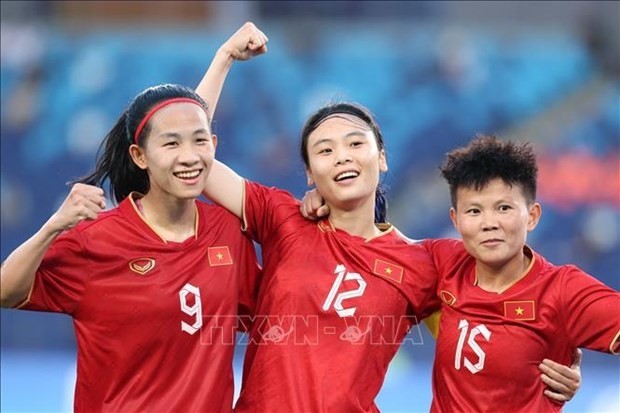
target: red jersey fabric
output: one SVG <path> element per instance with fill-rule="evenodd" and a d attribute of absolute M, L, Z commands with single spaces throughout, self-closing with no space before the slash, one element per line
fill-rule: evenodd
<path fill-rule="evenodd" d="M 437 309 L 439 302 L 435 294 L 437 276 L 429 255 L 422 245 L 407 239 L 390 225 L 378 238 L 367 240 L 334 228 L 326 219 L 317 223 L 305 220 L 299 212 L 299 203 L 287 192 L 246 182 L 244 213 L 248 232 L 262 245 L 263 261 L 263 280 L 260 287 L 255 318 L 251 330 L 244 368 L 244 380 L 239 400 L 234 409 L 238 412 L 377 412 L 374 400 L 380 389 L 389 364 L 411 325 Z"/>
<path fill-rule="evenodd" d="M 233 400 L 233 382 L 232 365 L 239 287 L 244 281 L 256 278 L 258 270 L 253 243 L 241 233 L 239 220 L 222 208 L 197 201 L 197 235 L 181 243 L 167 242 L 158 236 L 140 216 L 130 196 L 116 208 L 103 213 L 94 221 L 84 222 L 60 235 L 48 250 L 38 271 L 29 299 L 20 308 L 69 314 L 73 318 L 77 340 L 78 355 L 74 410 L 78 412 L 231 412 Z"/>
<path fill-rule="evenodd" d="M 533 259 L 527 274 L 501 294 L 486 291 L 475 285 L 475 259 L 467 253 L 459 240 L 424 241 L 435 261 L 440 278 L 438 292 L 443 301 L 433 374 L 433 393 L 432 412 L 558 412 L 563 407 L 544 396 L 545 385 L 540 379 L 539 365 L 545 357 L 566 365 L 570 365 L 574 347 L 582 347 L 603 352 L 612 352 L 611 345 L 620 333 L 620 294 L 574 266 L 555 266 L 525 246 L 525 250 Z"/>

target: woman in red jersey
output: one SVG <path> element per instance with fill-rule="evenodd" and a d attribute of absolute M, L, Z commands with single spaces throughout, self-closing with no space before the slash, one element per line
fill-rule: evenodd
<path fill-rule="evenodd" d="M 1 306 L 65 313 L 73 318 L 77 339 L 78 358 L 74 410 L 80 412 L 231 412 L 233 400 L 232 357 L 240 286 L 256 279 L 258 271 L 253 243 L 241 233 L 238 219 L 222 208 L 198 201 L 211 169 L 217 141 L 210 131 L 211 108 L 191 89 L 176 85 L 163 85 L 146 89 L 134 99 L 104 140 L 94 172 L 76 183 L 60 208 L 35 235 L 15 250 L 2 265 L 1 278 Z M 221 47 L 213 62 L 214 67 L 229 65 L 233 59 L 245 59 L 264 52 L 266 39 L 255 27 L 241 29 Z M 102 185 L 106 179 L 118 207 L 105 211 L 104 190 L 93 185 Z"/>
<path fill-rule="evenodd" d="M 495 137 L 479 136 L 467 146 L 449 152 L 440 170 L 450 187 L 452 206 L 449 214 L 462 240 L 426 240 L 440 275 L 438 288 L 443 300 L 442 312 L 433 373 L 433 412 L 509 411 L 514 412 L 558 412 L 562 406 L 543 396 L 542 383 L 535 379 L 541 358 L 548 357 L 563 363 L 569 363 L 572 351 L 578 347 L 614 354 L 620 353 L 620 294 L 573 265 L 556 266 L 547 261 L 526 244 L 527 234 L 535 229 L 541 216 L 541 206 L 536 200 L 537 174 L 536 157 L 530 145 L 501 141 Z"/>
<path fill-rule="evenodd" d="M 264 271 L 246 355 L 243 384 L 236 412 L 320 412 L 329 411 L 370 412 L 378 410 L 374 401 L 381 387 L 389 364 L 411 325 L 438 309 L 441 303 L 436 295 L 437 276 L 434 264 L 422 244 L 409 240 L 390 224 L 376 224 L 385 221 L 385 206 L 379 188 L 380 174 L 388 170 L 382 134 L 371 113 L 359 104 L 339 103 L 320 108 L 307 121 L 303 129 L 300 148 L 309 184 L 317 187 L 331 211 L 330 217 L 316 222 L 307 221 L 299 214 L 299 202 L 288 192 L 246 180 L 215 160 L 207 180 L 204 194 L 243 220 L 246 230 L 262 247 Z M 199 90 L 220 90 L 228 70 L 223 70 L 220 77 L 211 77 L 217 85 L 200 84 Z"/>

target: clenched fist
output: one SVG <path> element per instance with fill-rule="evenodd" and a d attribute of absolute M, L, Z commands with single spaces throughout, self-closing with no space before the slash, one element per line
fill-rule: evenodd
<path fill-rule="evenodd" d="M 104 191 L 100 188 L 95 186 L 77 183 L 73 186 L 69 194 L 60 207 L 49 220 L 48 223 L 51 227 L 59 231 L 63 231 L 74 227 L 80 222 L 84 220 L 94 220 L 98 215 L 106 206 Z"/>
<path fill-rule="evenodd" d="M 221 50 L 225 51 L 229 55 L 235 60 L 248 60 L 256 56 L 263 54 L 267 52 L 268 37 L 251 22 L 247 22 L 236 32 L 221 46 Z"/>

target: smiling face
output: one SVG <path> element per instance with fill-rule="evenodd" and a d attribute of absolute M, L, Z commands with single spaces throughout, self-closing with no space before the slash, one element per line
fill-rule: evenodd
<path fill-rule="evenodd" d="M 376 191 L 379 181 L 380 172 L 387 172 L 387 165 L 384 151 L 378 147 L 377 140 L 369 126 L 362 120 L 352 115 L 336 113 L 327 117 L 309 134 L 306 148 L 308 156 L 307 176 L 309 185 L 315 184 L 320 193 L 330 207 L 342 210 L 352 210 L 371 201 L 374 205 Z"/>
<path fill-rule="evenodd" d="M 519 269 L 523 258 L 523 248 L 526 242 L 527 233 L 535 228 L 541 215 L 541 209 L 538 203 L 528 203 L 519 185 L 507 185 L 501 178 L 494 178 L 479 190 L 467 187 L 459 187 L 456 192 L 456 207 L 450 210 L 451 218 L 463 241 L 466 249 L 481 264 L 497 271 L 514 266 Z"/>
<path fill-rule="evenodd" d="M 137 166 L 148 171 L 150 183 L 149 193 L 183 199 L 194 199 L 198 197 L 205 185 L 207 174 L 213 162 L 216 144 L 216 137 L 211 133 L 207 116 L 204 109 L 196 104 L 184 102 L 171 104 L 157 111 L 149 121 L 150 130 L 143 148 L 133 144 L 130 148 L 131 155 Z"/>

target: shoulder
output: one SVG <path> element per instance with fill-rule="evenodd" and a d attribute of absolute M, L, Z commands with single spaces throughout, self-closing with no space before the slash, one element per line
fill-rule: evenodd
<path fill-rule="evenodd" d="M 99 228 L 114 225 L 120 220 L 123 220 L 122 214 L 119 208 L 116 207 L 111 209 L 104 211 L 99 214 L 96 219 L 92 220 L 86 220 L 81 222 L 74 228 L 75 232 L 83 234 L 87 233 L 91 231 L 97 231 Z"/>
<path fill-rule="evenodd" d="M 285 204 L 292 204 L 299 205 L 299 201 L 288 191 L 275 187 L 266 186 L 256 182 L 248 180 L 245 180 L 245 185 L 246 197 L 251 199 L 256 198 L 284 203 Z"/>
<path fill-rule="evenodd" d="M 535 253 L 534 254 L 538 263 L 538 272 L 537 279 L 546 285 L 552 285 L 556 288 L 560 288 L 564 292 L 576 293 L 590 287 L 598 288 L 604 285 L 602 282 L 579 267 L 573 264 L 555 265 L 548 261 L 539 254 Z"/>
<path fill-rule="evenodd" d="M 196 201 L 196 205 L 200 218 L 204 217 L 209 220 L 214 219 L 220 219 L 233 222 L 239 223 L 239 219 L 233 214 L 225 208 L 215 204 L 201 200 L 200 199 Z"/>

